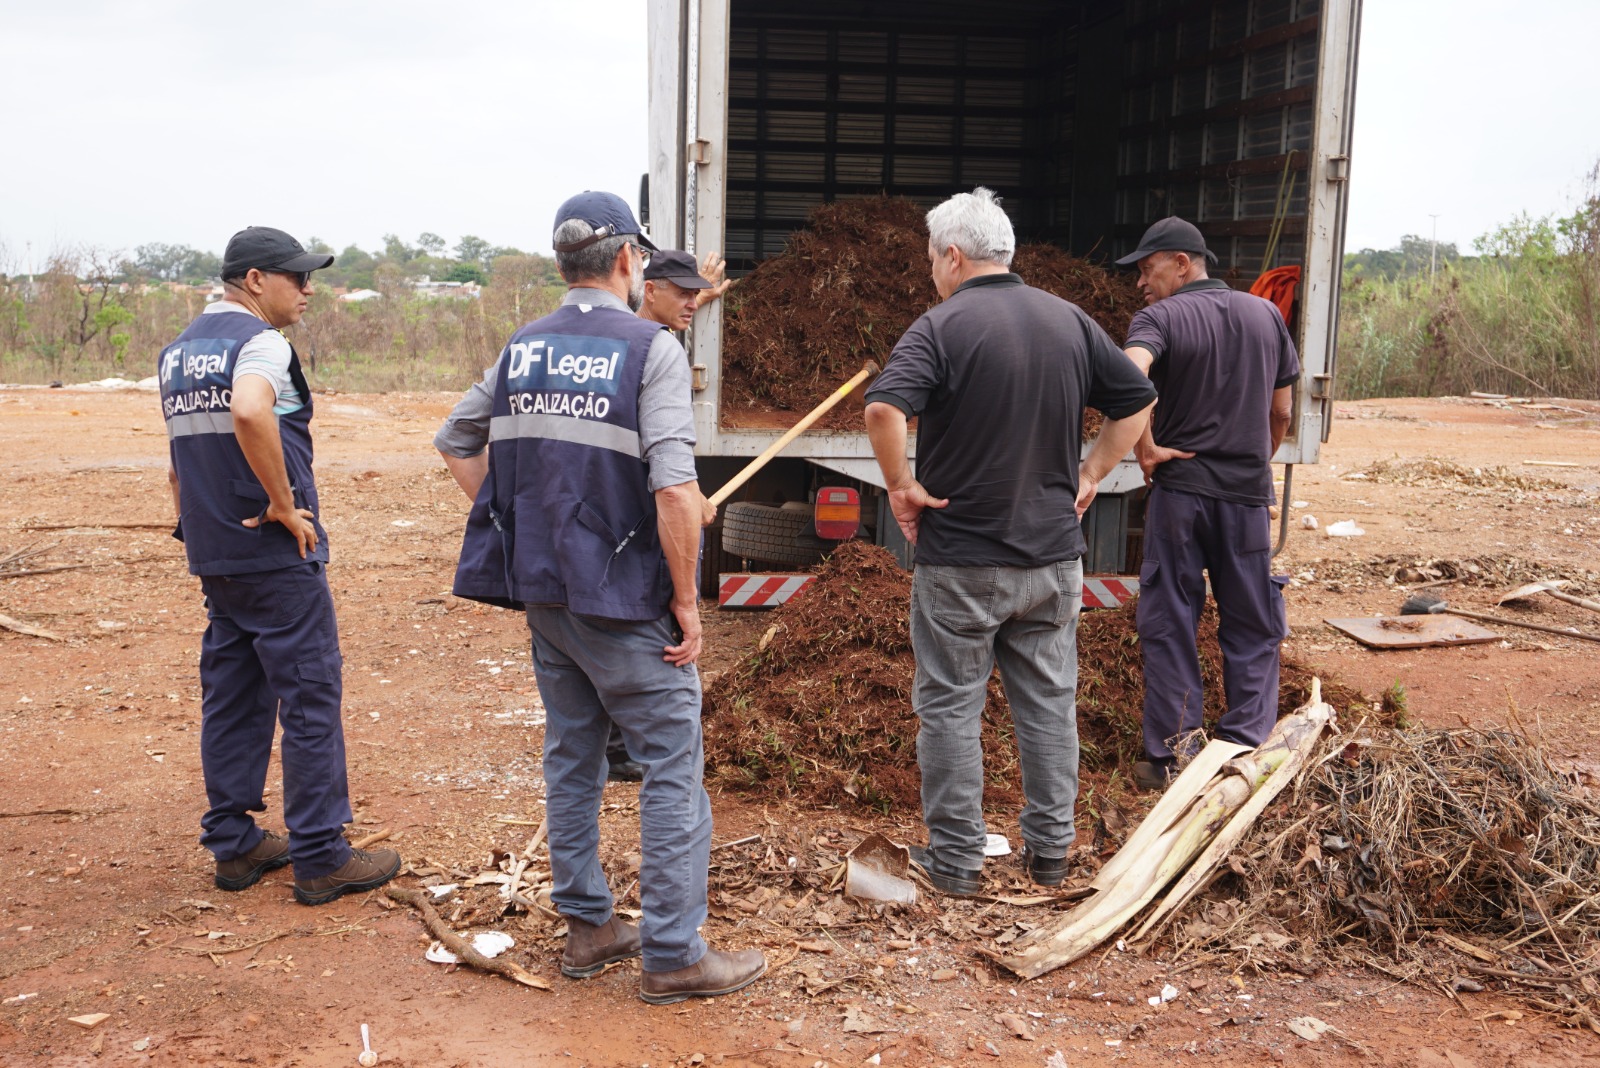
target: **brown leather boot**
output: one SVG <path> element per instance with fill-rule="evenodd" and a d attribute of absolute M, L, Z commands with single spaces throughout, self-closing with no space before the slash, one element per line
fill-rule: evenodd
<path fill-rule="evenodd" d="M 294 884 L 294 896 L 301 904 L 320 905 L 347 893 L 371 890 L 394 878 L 401 866 L 401 856 L 394 850 L 385 848 L 370 851 L 353 848 L 348 861 L 338 869 L 327 875 L 307 880 L 296 880 Z"/>
<path fill-rule="evenodd" d="M 560 965 L 561 974 L 576 979 L 586 978 L 599 973 L 609 964 L 641 955 L 640 937 L 636 926 L 628 923 L 613 913 L 603 925 L 593 925 L 573 917 L 567 917 L 568 933 Z"/>
<path fill-rule="evenodd" d="M 648 1003 L 660 1005 L 676 1003 L 691 997 L 714 997 L 734 992 L 750 984 L 766 972 L 767 963 L 762 953 L 755 949 L 727 952 L 708 949 L 704 957 L 694 965 L 667 972 L 642 972 L 639 997 Z"/>
<path fill-rule="evenodd" d="M 240 891 L 256 883 L 264 873 L 285 866 L 290 862 L 288 842 L 274 832 L 265 831 L 260 842 L 248 852 L 228 860 L 217 862 L 214 883 L 217 888 L 229 891 Z"/>

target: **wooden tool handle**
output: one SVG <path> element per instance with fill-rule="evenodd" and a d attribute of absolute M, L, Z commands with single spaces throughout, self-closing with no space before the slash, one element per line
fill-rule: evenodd
<path fill-rule="evenodd" d="M 868 361 L 856 375 L 842 385 L 747 465 L 727 483 L 717 490 L 709 499 L 712 505 L 719 506 L 741 486 L 797 437 L 812 425 L 861 383 L 879 372 L 876 362 Z"/>
<path fill-rule="evenodd" d="M 1510 625 L 1557 635 L 1600 643 L 1600 636 L 1567 630 L 1551 626 L 1509 619 L 1488 614 L 1451 607 L 1442 608 L 1442 614 L 1452 614 L 1502 625 Z"/>
<path fill-rule="evenodd" d="M 1548 588 L 1546 592 L 1562 601 L 1588 609 L 1592 611 L 1600 612 L 1600 602 Z"/>

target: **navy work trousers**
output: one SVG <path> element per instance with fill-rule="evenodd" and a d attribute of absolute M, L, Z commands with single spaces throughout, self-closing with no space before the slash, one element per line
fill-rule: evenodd
<path fill-rule="evenodd" d="M 1172 758 L 1174 742 L 1202 727 L 1203 697 L 1196 634 L 1206 595 L 1206 571 L 1217 603 L 1227 709 L 1217 728 L 1219 738 L 1255 747 L 1265 740 L 1277 718 L 1280 643 L 1288 634 L 1281 580 L 1271 574 L 1271 524 L 1267 506 L 1240 504 L 1157 487 L 1151 488 L 1146 507 L 1144 551 L 1136 616 L 1144 667 L 1143 739 L 1146 755 L 1159 759 Z"/>
<path fill-rule="evenodd" d="M 640 928 L 643 969 L 654 972 L 671 971 L 698 963 L 708 949 L 698 932 L 707 915 L 707 882 L 713 820 L 704 788 L 700 681 L 696 667 L 678 667 L 662 661 L 664 647 L 677 644 L 672 616 L 645 622 L 610 621 L 576 614 L 561 606 L 527 608 L 536 679 L 546 712 L 543 761 L 553 901 L 560 913 L 598 926 L 612 915 L 614 900 L 599 858 L 599 811 L 607 774 L 606 743 L 614 722 L 622 731 L 627 751 L 645 766 L 639 793 L 641 856 L 639 887 L 643 916 Z"/>
<path fill-rule="evenodd" d="M 202 820 L 202 843 L 220 860 L 228 860 L 252 850 L 263 836 L 250 813 L 264 811 L 264 789 L 276 723 L 282 726 L 281 754 L 284 817 L 296 880 L 325 876 L 347 862 L 351 851 L 341 832 L 351 818 L 341 717 L 342 665 L 331 593 L 322 563 L 309 562 L 282 569 L 234 576 L 202 576 L 209 621 L 202 641 L 200 671 L 202 690 L 201 757 L 209 808 Z"/>

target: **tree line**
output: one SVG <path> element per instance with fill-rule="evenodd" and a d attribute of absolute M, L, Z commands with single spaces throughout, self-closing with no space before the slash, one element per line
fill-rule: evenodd
<path fill-rule="evenodd" d="M 1520 215 L 1473 241 L 1475 256 L 1458 255 L 1454 245 L 1439 245 L 1434 266 L 1432 242 L 1410 234 L 1394 250 L 1364 250 L 1346 257 L 1340 312 L 1337 388 L 1343 397 L 1463 395 L 1471 391 L 1592 398 L 1600 396 L 1600 165 L 1589 174 L 1586 193 L 1571 214 Z"/>
<path fill-rule="evenodd" d="M 438 234 L 424 230 L 412 244 L 393 234 L 385 234 L 382 248 L 369 252 L 352 243 L 339 251 L 315 235 L 304 242 L 309 251 L 334 255 L 334 264 L 317 275 L 317 280 L 332 287 L 377 289 L 386 278 L 409 279 L 427 277 L 435 281 L 488 283 L 496 261 L 505 257 L 526 258 L 530 255 L 513 246 L 499 246 L 475 235 L 464 235 L 453 248 Z M 101 255 L 112 280 L 120 284 L 144 282 L 169 282 L 197 285 L 218 281 L 223 261 L 218 254 L 186 245 L 155 242 L 137 246 L 131 254 Z M 534 255 L 552 284 L 560 284 L 553 259 Z"/>

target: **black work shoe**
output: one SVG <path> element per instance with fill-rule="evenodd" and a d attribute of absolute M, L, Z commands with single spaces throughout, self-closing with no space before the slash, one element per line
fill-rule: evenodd
<path fill-rule="evenodd" d="M 568 978 L 581 979 L 598 974 L 611 963 L 640 956 L 641 950 L 640 936 L 637 927 L 624 921 L 613 913 L 603 925 L 593 925 L 574 917 L 567 917 L 568 932 L 560 963 L 561 973 Z"/>
<path fill-rule="evenodd" d="M 1034 883 L 1046 886 L 1059 886 L 1064 880 L 1069 870 L 1069 862 L 1066 856 L 1056 858 L 1044 857 L 1037 854 L 1029 847 L 1023 847 L 1024 862 L 1029 875 Z"/>
<path fill-rule="evenodd" d="M 258 844 L 246 853 L 225 861 L 217 861 L 214 883 L 217 888 L 228 891 L 240 891 L 256 883 L 266 872 L 283 867 L 290 862 L 289 848 L 285 839 L 267 830 Z"/>
<path fill-rule="evenodd" d="M 1159 792 L 1164 791 L 1176 774 L 1174 762 L 1169 759 L 1150 759 L 1136 762 L 1132 770 L 1135 783 L 1141 790 Z"/>
<path fill-rule="evenodd" d="M 320 905 L 347 893 L 369 890 L 384 884 L 397 874 L 401 865 L 401 857 L 394 849 L 370 850 L 352 849 L 351 855 L 344 865 L 327 875 L 307 880 L 296 880 L 294 884 L 294 896 L 301 904 Z"/>
<path fill-rule="evenodd" d="M 721 951 L 709 949 L 700 961 L 685 968 L 664 972 L 642 972 L 640 986 L 640 998 L 648 1003 L 659 1005 L 672 1004 L 693 997 L 714 997 L 734 992 L 747 986 L 765 973 L 768 964 L 760 950 Z"/>
<path fill-rule="evenodd" d="M 932 853 L 931 847 L 909 847 L 910 860 L 924 872 L 935 887 L 944 893 L 956 896 L 972 896 L 981 892 L 983 883 L 981 869 L 961 869 L 947 864 L 937 859 Z"/>
<path fill-rule="evenodd" d="M 609 762 L 607 780 L 613 782 L 643 782 L 645 768 L 640 762 L 629 758 Z"/>

